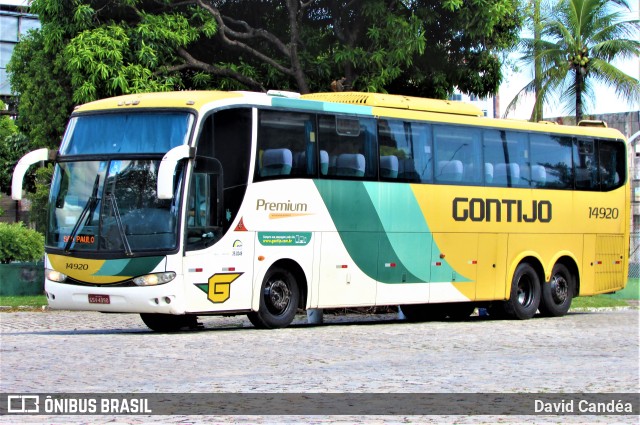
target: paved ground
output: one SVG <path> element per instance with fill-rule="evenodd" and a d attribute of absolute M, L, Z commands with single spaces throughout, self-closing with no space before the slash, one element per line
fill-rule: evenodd
<path fill-rule="evenodd" d="M 0 393 L 97 393 L 101 392 L 226 393 L 240 392 L 263 393 L 414 393 L 640 393 L 639 352 L 639 310 L 630 309 L 572 313 L 562 318 L 536 318 L 526 321 L 496 321 L 475 317 L 466 322 L 406 323 L 393 315 L 365 316 L 325 316 L 325 326 L 309 326 L 301 315 L 291 328 L 271 331 L 254 330 L 244 317 L 202 318 L 205 330 L 170 334 L 158 334 L 147 330 L 137 315 L 119 315 L 84 312 L 21 312 L 0 314 Z M 510 416 L 505 417 L 423 416 L 333 416 L 329 417 L 307 416 L 217 416 L 124 416 L 108 417 L 4 416 L 1 423 L 218 423 L 231 422 L 254 423 L 356 423 L 426 423 L 530 422 L 545 423 L 638 423 L 638 416 Z"/>

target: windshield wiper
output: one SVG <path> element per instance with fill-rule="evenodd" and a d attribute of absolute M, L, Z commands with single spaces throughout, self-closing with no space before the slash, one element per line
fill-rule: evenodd
<path fill-rule="evenodd" d="M 82 223 L 88 214 L 87 223 L 89 223 L 97 205 L 100 199 L 97 195 L 99 185 L 100 175 L 96 175 L 91 195 L 88 200 L 73 228 L 69 236 L 67 243 L 65 244 L 64 251 L 68 254 L 78 231 Z"/>
<path fill-rule="evenodd" d="M 130 245 L 126 236 L 125 230 L 117 204 L 115 196 L 111 193 L 106 195 L 106 199 L 111 205 L 114 216 L 121 239 L 123 243 L 124 249 L 127 256 L 133 255 Z"/>

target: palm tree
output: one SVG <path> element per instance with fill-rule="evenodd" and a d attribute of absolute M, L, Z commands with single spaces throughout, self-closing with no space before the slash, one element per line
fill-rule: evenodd
<path fill-rule="evenodd" d="M 537 62 L 541 68 L 538 83 L 536 78 L 526 85 L 515 97 L 507 107 L 505 115 L 515 107 L 517 102 L 524 94 L 535 93 L 537 105 L 548 102 L 551 94 L 558 94 L 562 103 L 574 102 L 573 107 L 577 122 L 582 119 L 585 101 L 593 97 L 592 87 L 594 82 L 600 82 L 614 89 L 618 96 L 633 101 L 640 99 L 640 82 L 611 64 L 614 59 L 636 58 L 640 53 L 640 42 L 638 38 L 640 23 L 637 19 L 624 21 L 624 13 L 630 10 L 627 0 L 561 0 L 541 18 L 542 32 L 540 38 L 522 39 L 521 43 L 524 53 L 521 59 L 528 63 Z M 532 118 L 540 119 L 533 110 Z"/>

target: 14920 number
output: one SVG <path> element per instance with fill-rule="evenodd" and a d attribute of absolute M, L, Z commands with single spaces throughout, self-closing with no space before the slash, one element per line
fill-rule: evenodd
<path fill-rule="evenodd" d="M 602 219 L 617 219 L 619 216 L 619 208 L 597 207 L 589 207 L 589 218 Z"/>

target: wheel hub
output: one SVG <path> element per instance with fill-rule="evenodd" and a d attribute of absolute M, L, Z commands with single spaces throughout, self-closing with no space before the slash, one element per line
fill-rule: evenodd
<path fill-rule="evenodd" d="M 560 276 L 554 276 L 550 282 L 551 286 L 551 294 L 554 302 L 560 304 L 567 300 L 568 294 L 568 282 L 564 277 Z"/>
<path fill-rule="evenodd" d="M 531 303 L 533 295 L 532 284 L 527 278 L 523 277 L 518 283 L 517 295 L 518 303 L 523 306 L 526 307 Z"/>
<path fill-rule="evenodd" d="M 284 281 L 280 280 L 274 280 L 269 283 L 265 288 L 265 299 L 272 308 L 278 312 L 282 312 L 286 309 L 290 302 L 291 298 L 291 293 L 288 286 Z"/>

